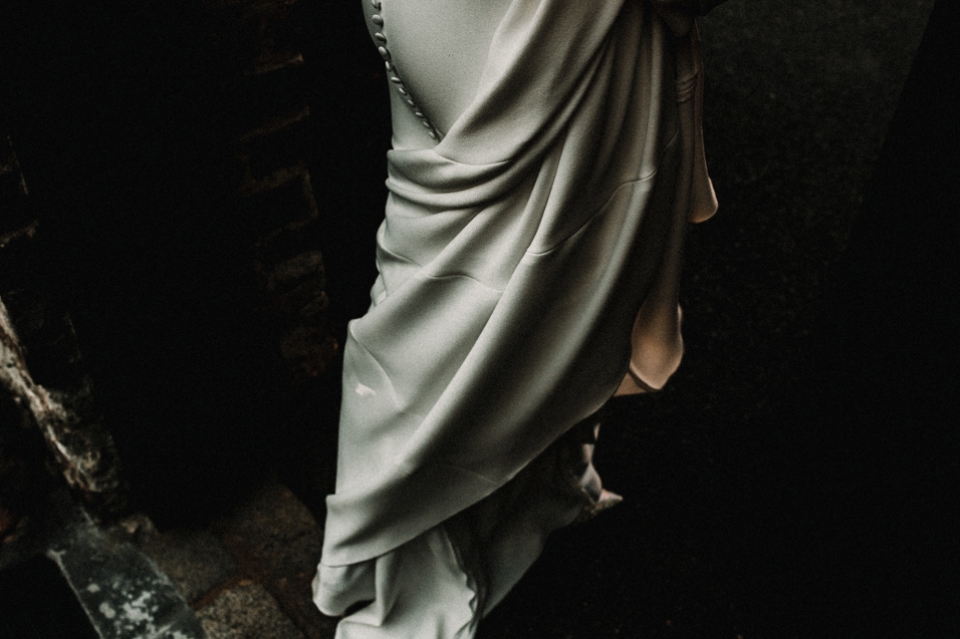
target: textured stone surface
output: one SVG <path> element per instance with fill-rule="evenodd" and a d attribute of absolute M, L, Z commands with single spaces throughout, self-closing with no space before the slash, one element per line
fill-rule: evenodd
<path fill-rule="evenodd" d="M 307 508 L 283 485 L 272 483 L 259 490 L 244 504 L 228 517 L 220 521 L 217 528 L 222 531 L 224 541 L 231 550 L 237 552 L 248 552 L 253 560 L 263 565 L 269 573 L 278 578 L 312 573 L 318 563 L 322 546 L 322 530 Z"/>
<path fill-rule="evenodd" d="M 278 602 L 283 612 L 304 634 L 309 639 L 333 639 L 339 618 L 329 617 L 322 614 L 313 603 L 312 594 L 312 574 L 268 580 L 265 585 Z"/>
<path fill-rule="evenodd" d="M 101 422 L 93 397 L 92 382 L 83 365 L 71 317 L 55 292 L 60 283 L 52 280 L 49 271 L 51 256 L 45 226 L 32 199 L 5 121 L 0 121 L 0 298 L 0 342 L 0 391 L 11 398 L 18 407 L 2 418 L 8 421 L 32 421 L 42 432 L 52 455 L 69 483 L 85 494 L 89 503 L 97 504 L 107 510 L 121 506 L 119 466 L 112 438 Z M 0 522 L 0 530 L 8 528 L 11 522 Z M 5 509 L 0 503 L 0 520 Z M 12 419 L 14 411 L 23 414 Z M 0 449 L 0 467 L 4 466 Z"/>
<path fill-rule="evenodd" d="M 0 391 L 12 398 L 18 409 L 17 421 L 30 420 L 39 429 L 68 484 L 86 494 L 92 502 L 108 504 L 119 498 L 119 466 L 112 438 L 109 433 L 92 413 L 92 385 L 88 376 L 82 375 L 74 388 L 67 391 L 45 387 L 35 381 L 28 365 L 26 346 L 23 342 L 20 327 L 15 326 L 4 302 L 0 299 Z M 66 335 L 59 335 L 59 340 L 75 340 L 68 318 L 66 326 L 69 330 Z M 46 309 L 42 305 L 34 309 L 40 314 L 42 326 Z M 72 362 L 65 357 L 61 362 L 65 368 Z"/>
<path fill-rule="evenodd" d="M 302 156 L 314 133 L 305 96 L 304 57 L 299 53 L 302 25 L 294 0 L 227 0 L 213 3 L 123 4 L 106 14 L 30 1 L 7 3 L 0 38 L 5 45 L 0 67 L 5 89 L 0 148 L 0 247 L 24 228 L 17 217 L 8 229 L 7 200 L 36 200 L 23 211 L 25 225 L 37 216 L 50 253 L 20 272 L 48 272 L 53 285 L 41 289 L 57 302 L 67 305 L 108 426 L 117 444 L 135 500 L 163 528 L 200 523 L 240 491 L 237 475 L 260 475 L 281 438 L 260 435 L 265 415 L 275 416 L 293 379 L 312 388 L 337 352 L 325 324 L 322 272 L 316 254 L 320 240 L 311 177 Z M 288 289 L 307 283 L 312 300 L 273 304 L 284 291 L 261 291 L 255 270 L 266 272 L 305 253 L 315 268 L 289 273 Z M 29 368 L 36 384 L 55 390 L 30 359 L 42 352 L 27 341 Z M 31 195 L 25 197 L 9 140 L 15 142 Z M 22 337 L 13 302 L 0 288 Z M 69 442 L 87 445 L 87 428 Z M 12 271 L 0 267 L 0 281 Z"/>
<path fill-rule="evenodd" d="M 237 586 L 225 592 L 197 613 L 208 639 L 303 639 L 303 635 L 279 609 L 275 601 L 261 585 L 250 584 Z"/>
<path fill-rule="evenodd" d="M 190 530 L 173 530 L 160 534 L 156 533 L 144 535 L 140 542 L 141 549 L 148 554 L 173 583 L 188 602 L 193 602 L 232 575 L 236 568 L 234 561 L 217 538 L 208 529 L 194 531 Z"/>
<path fill-rule="evenodd" d="M 82 508 L 76 506 L 68 496 L 61 494 L 55 496 L 57 522 L 51 529 L 52 538 L 45 554 L 57 564 L 102 639 L 202 639 L 202 631 L 196 616 L 170 582 L 149 559 L 130 543 L 111 538 L 97 527 Z"/>

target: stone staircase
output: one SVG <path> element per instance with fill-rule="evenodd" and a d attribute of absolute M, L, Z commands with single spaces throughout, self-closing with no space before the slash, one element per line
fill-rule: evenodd
<path fill-rule="evenodd" d="M 322 545 L 322 530 L 306 507 L 282 484 L 271 481 L 249 496 L 239 507 L 201 528 L 158 531 L 145 514 L 131 515 L 107 527 L 100 526 L 64 490 L 53 494 L 47 515 L 29 522 L 0 545 L 0 582 L 20 579 L 31 582 L 37 570 L 37 560 L 54 562 L 99 639 L 332 639 L 337 620 L 323 616 L 312 604 L 310 585 Z M 29 574 L 17 574 L 20 566 L 27 568 Z M 18 584 L 3 584 L 5 591 Z"/>

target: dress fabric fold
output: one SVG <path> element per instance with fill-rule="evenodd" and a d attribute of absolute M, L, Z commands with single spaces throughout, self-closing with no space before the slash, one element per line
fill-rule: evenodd
<path fill-rule="evenodd" d="M 482 611 L 475 575 L 464 567 L 464 544 L 450 522 L 481 501 L 494 502 L 574 426 L 596 412 L 613 395 L 661 388 L 677 367 L 682 353 L 677 289 L 685 225 L 708 218 L 717 207 L 703 157 L 699 114 L 702 77 L 696 26 L 680 37 L 672 33 L 647 1 L 512 0 L 492 37 L 474 99 L 429 148 L 395 148 L 388 153 L 387 212 L 377 235 L 378 276 L 367 315 L 350 323 L 345 349 L 336 492 L 328 497 L 323 555 L 314 587 L 318 607 L 338 615 L 351 603 L 374 601 L 339 624 L 338 637 L 471 637 Z M 462 619 L 450 612 L 427 630 L 404 626 L 406 615 L 423 616 L 426 596 L 403 595 L 397 585 L 413 565 L 426 581 L 451 584 L 443 597 L 459 597 L 460 606 L 448 601 L 434 608 L 469 610 Z M 521 573 L 539 552 L 542 534 L 524 523 L 499 542 L 503 548 L 524 547 L 523 534 L 536 538 L 527 551 L 480 559 L 503 564 L 492 572 Z M 558 502 L 559 517 L 544 517 L 546 529 L 569 522 L 579 506 Z M 503 581 L 508 589 L 519 573 Z"/>

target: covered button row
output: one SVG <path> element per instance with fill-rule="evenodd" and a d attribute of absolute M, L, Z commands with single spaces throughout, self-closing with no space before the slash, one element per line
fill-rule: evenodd
<path fill-rule="evenodd" d="M 391 55 L 386 46 L 388 38 L 381 32 L 376 32 L 373 36 L 378 46 L 378 50 L 384 61 L 391 82 L 422 123 L 431 139 L 438 140 L 438 135 L 434 127 L 413 100 L 391 61 Z M 384 23 L 382 16 L 378 14 L 371 15 L 371 21 L 381 28 Z M 381 0 L 370 0 L 373 7 L 378 10 L 382 7 Z"/>

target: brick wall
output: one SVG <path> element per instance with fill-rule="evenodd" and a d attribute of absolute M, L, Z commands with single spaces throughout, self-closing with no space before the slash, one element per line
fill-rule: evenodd
<path fill-rule="evenodd" d="M 49 293 L 42 246 L 44 229 L 30 204 L 29 191 L 8 132 L 0 125 L 0 405 L 0 537 L 13 528 L 21 517 L 35 510 L 49 478 L 42 470 L 44 456 L 38 443 L 41 438 L 46 442 L 47 456 L 54 460 L 61 477 L 90 503 L 102 511 L 120 508 L 123 499 L 117 456 L 110 434 L 104 427 L 93 400 L 92 382 L 83 365 L 69 313 Z"/>
<path fill-rule="evenodd" d="M 4 171 L 3 183 L 29 184 L 31 205 L 3 218 L 4 265 L 1 292 L 36 385 L 67 389 L 59 401 L 77 417 L 66 419 L 73 431 L 111 433 L 138 501 L 176 516 L 219 503 L 220 492 L 276 465 L 277 446 L 295 446 L 302 427 L 334 428 L 315 399 L 339 348 L 329 325 L 319 211 L 306 155 L 314 135 L 301 47 L 302 21 L 296 1 L 135 2 L 91 10 L 21 0 L 10 5 L 13 16 L 0 31 L 0 103 L 9 111 L 10 134 L 17 146 L 22 172 Z M 103 461 L 112 449 L 107 436 L 99 438 Z M 113 459 L 111 481 L 119 486 Z"/>

